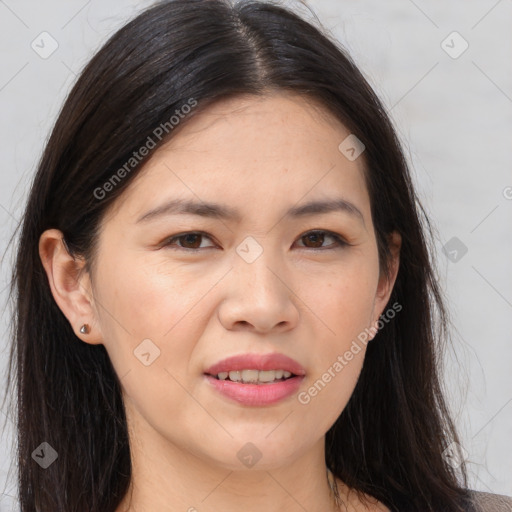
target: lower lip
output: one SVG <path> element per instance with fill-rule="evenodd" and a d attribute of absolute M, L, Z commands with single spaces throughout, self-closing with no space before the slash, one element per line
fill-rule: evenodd
<path fill-rule="evenodd" d="M 215 389 L 225 396 L 239 403 L 251 406 L 263 406 L 273 404 L 285 399 L 297 392 L 304 377 L 305 376 L 296 376 L 283 381 L 267 384 L 245 384 L 228 380 L 221 380 L 206 374 L 206 378 Z"/>

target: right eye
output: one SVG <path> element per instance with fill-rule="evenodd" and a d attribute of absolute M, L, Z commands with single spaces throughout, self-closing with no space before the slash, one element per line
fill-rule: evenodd
<path fill-rule="evenodd" d="M 192 251 L 199 249 L 206 249 L 214 247 L 213 245 L 204 247 L 205 246 L 201 247 L 201 238 L 207 237 L 211 240 L 210 236 L 203 232 L 188 232 L 175 235 L 167 239 L 163 246 L 164 247 L 174 249 L 180 249 Z M 178 241 L 178 245 L 174 243 Z"/>

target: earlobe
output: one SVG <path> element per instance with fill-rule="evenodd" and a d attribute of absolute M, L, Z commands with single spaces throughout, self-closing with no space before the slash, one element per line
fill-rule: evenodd
<path fill-rule="evenodd" d="M 101 331 L 94 325 L 97 324 L 91 285 L 89 275 L 83 272 L 85 261 L 72 255 L 69 251 L 64 240 L 62 232 L 56 229 L 49 229 L 42 234 L 39 241 L 39 253 L 42 264 L 45 270 L 53 297 L 59 307 L 70 323 L 76 335 L 86 343 L 97 344 L 102 343 Z"/>

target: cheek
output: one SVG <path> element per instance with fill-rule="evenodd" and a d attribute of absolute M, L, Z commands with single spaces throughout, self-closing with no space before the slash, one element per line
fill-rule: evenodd
<path fill-rule="evenodd" d="M 370 326 L 378 280 L 378 264 L 375 258 L 369 256 L 357 255 L 348 259 L 342 264 L 325 272 L 316 272 L 304 273 L 304 278 L 300 290 L 300 296 L 318 322 L 319 326 L 323 326 L 322 337 L 325 341 L 325 346 L 336 350 L 340 350 L 363 330 Z"/>
<path fill-rule="evenodd" d="M 121 324 L 125 332 L 129 332 L 133 338 L 153 338 L 161 339 L 171 334 L 172 330 L 186 317 L 193 317 L 198 315 L 200 308 L 196 307 L 201 299 L 218 279 L 213 273 L 199 276 L 179 267 L 144 258 L 133 257 L 117 261 L 115 266 L 108 261 L 102 266 L 100 280 L 103 285 L 99 296 L 101 303 L 110 305 L 108 313 L 100 311 L 102 322 L 108 325 L 113 323 Z"/>
<path fill-rule="evenodd" d="M 336 272 L 331 272 L 328 280 L 316 275 L 314 288 L 312 277 L 305 284 L 301 296 L 306 304 L 312 304 L 311 311 L 318 326 L 315 330 L 315 343 L 316 349 L 310 352 L 310 359 L 313 370 L 297 400 L 307 409 L 306 414 L 312 418 L 321 416 L 323 425 L 327 430 L 340 414 L 348 402 L 356 385 L 364 360 L 368 338 L 378 277 L 378 270 L 376 260 L 374 265 L 368 263 L 371 259 L 361 259 L 351 265 L 339 266 Z"/>
<path fill-rule="evenodd" d="M 177 378 L 186 374 L 188 364 L 197 341 L 204 330 L 205 318 L 213 313 L 205 310 L 206 296 L 223 275 L 217 271 L 196 273 L 176 265 L 170 266 L 167 261 L 155 263 L 155 259 L 122 256 L 118 254 L 103 260 L 97 276 L 98 290 L 98 314 L 105 345 L 118 375 L 140 375 L 141 379 L 151 378 L 159 368 L 164 373 L 150 385 L 158 389 L 162 377 L 166 382 L 170 376 L 164 369 L 171 371 Z M 149 356 L 151 373 L 138 357 L 149 352 Z"/>
<path fill-rule="evenodd" d="M 186 412 L 196 404 L 185 389 L 188 384 L 191 356 L 205 324 L 198 319 L 205 316 L 204 306 L 201 300 L 218 280 L 218 276 L 212 274 L 194 278 L 190 272 L 152 262 L 120 257 L 105 261 L 98 271 L 97 282 L 101 284 L 98 291 L 99 315 L 105 346 L 122 386 L 124 395 L 130 406 L 135 409 L 145 418 L 157 418 L 164 423 L 172 421 L 184 426 L 190 419 Z"/>

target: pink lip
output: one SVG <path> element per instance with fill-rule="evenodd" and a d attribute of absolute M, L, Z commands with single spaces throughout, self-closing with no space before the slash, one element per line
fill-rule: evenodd
<path fill-rule="evenodd" d="M 298 390 L 306 372 L 304 368 L 296 361 L 282 354 L 265 354 L 267 355 L 250 354 L 235 356 L 225 359 L 213 365 L 204 372 L 208 383 L 223 395 L 241 404 L 252 406 L 263 406 L 273 404 L 290 396 Z M 268 370 L 276 370 L 280 369 L 288 371 L 295 375 L 287 380 L 266 384 L 247 384 L 225 380 L 220 380 L 215 377 L 218 373 L 241 370 L 245 369 Z"/>
<path fill-rule="evenodd" d="M 220 380 L 210 375 L 204 375 L 208 382 L 218 391 L 225 396 L 235 401 L 245 405 L 254 406 L 264 406 L 272 404 L 284 399 L 297 392 L 304 377 L 305 376 L 296 376 L 283 381 L 266 384 L 245 384 L 238 382 L 234 382 L 227 380 Z"/>
<path fill-rule="evenodd" d="M 248 369 L 265 370 L 277 370 L 282 369 L 299 376 L 306 374 L 305 370 L 298 362 L 283 354 L 276 353 L 262 355 L 258 354 L 249 354 L 232 356 L 216 363 L 204 372 L 209 375 L 217 375 L 218 373 Z"/>

